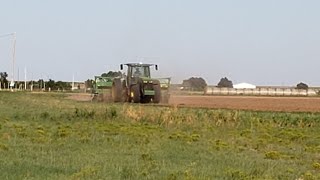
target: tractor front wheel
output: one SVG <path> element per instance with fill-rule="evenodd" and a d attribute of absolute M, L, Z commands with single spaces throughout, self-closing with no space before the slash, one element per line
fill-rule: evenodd
<path fill-rule="evenodd" d="M 153 103 L 160 103 L 161 97 L 161 89 L 160 84 L 154 84 L 153 87 L 155 93 L 153 99 Z"/>
<path fill-rule="evenodd" d="M 133 86 L 132 84 L 130 96 L 133 102 L 136 103 L 140 103 L 141 99 L 140 87 L 139 84 L 134 84 Z"/>

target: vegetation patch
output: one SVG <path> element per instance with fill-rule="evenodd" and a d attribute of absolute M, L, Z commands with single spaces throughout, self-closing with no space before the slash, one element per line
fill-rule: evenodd
<path fill-rule="evenodd" d="M 45 94 L 0 92 L 0 99 L 0 131 L 0 179 L 300 179 L 320 179 L 319 155 L 320 149 L 320 113 L 284 113 L 210 109 L 200 109 L 169 107 L 147 106 L 136 104 L 109 104 L 89 102 L 76 102 L 65 99 L 66 94 Z"/>

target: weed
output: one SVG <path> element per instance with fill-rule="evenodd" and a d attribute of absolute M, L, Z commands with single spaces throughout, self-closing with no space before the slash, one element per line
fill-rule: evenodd
<path fill-rule="evenodd" d="M 88 166 L 83 168 L 78 172 L 76 173 L 71 176 L 71 179 L 90 179 L 96 176 L 98 171 L 98 168 L 96 167 Z"/>
<path fill-rule="evenodd" d="M 9 149 L 8 145 L 4 144 L 1 144 L 0 142 L 0 150 L 6 151 L 10 150 Z"/>
<path fill-rule="evenodd" d="M 316 162 L 315 162 L 312 164 L 313 168 L 314 168 L 318 170 L 320 170 L 320 163 Z"/>
<path fill-rule="evenodd" d="M 120 178 L 123 179 L 132 179 L 132 178 L 136 177 L 136 173 L 132 170 L 133 169 L 126 166 L 125 167 L 121 169 L 120 174 Z"/>
<path fill-rule="evenodd" d="M 106 118 L 110 118 L 113 119 L 118 117 L 118 112 L 116 108 L 117 107 L 112 106 L 105 109 L 105 116 Z"/>
<path fill-rule="evenodd" d="M 48 119 L 50 116 L 50 114 L 49 113 L 45 111 L 46 112 L 42 112 L 40 115 L 40 118 L 44 119 Z"/>
<path fill-rule="evenodd" d="M 218 140 L 211 141 L 212 145 L 213 145 L 214 149 L 219 150 L 220 150 L 224 149 L 228 147 L 227 143 L 224 142 L 220 139 L 216 139 Z"/>
<path fill-rule="evenodd" d="M 236 169 L 228 169 L 226 172 L 227 176 L 228 176 L 232 179 L 252 179 L 248 174 L 240 170 Z"/>
<path fill-rule="evenodd" d="M 277 160 L 281 158 L 281 154 L 277 151 L 270 151 L 265 153 L 265 157 L 266 159 Z"/>
<path fill-rule="evenodd" d="M 83 118 L 92 118 L 90 119 L 94 118 L 95 114 L 95 111 L 94 110 L 90 110 L 82 109 L 75 108 L 74 115 L 74 117 Z"/>
<path fill-rule="evenodd" d="M 312 173 L 308 171 L 308 172 L 305 173 L 303 177 L 303 179 L 308 180 L 316 180 L 317 179 Z"/>

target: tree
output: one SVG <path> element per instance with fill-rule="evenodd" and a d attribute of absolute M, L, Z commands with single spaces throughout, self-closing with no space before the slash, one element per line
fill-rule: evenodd
<path fill-rule="evenodd" d="M 233 84 L 232 81 L 228 80 L 228 78 L 224 77 L 226 78 L 221 78 L 220 82 L 218 83 L 218 87 L 222 87 L 233 88 Z"/>
<path fill-rule="evenodd" d="M 91 88 L 92 90 L 93 86 L 93 80 L 91 79 L 87 79 L 89 80 L 85 81 L 85 87 L 87 88 Z"/>
<path fill-rule="evenodd" d="M 117 77 L 122 76 L 122 73 L 120 71 L 116 72 L 117 71 L 109 71 L 108 73 L 104 73 L 100 75 L 103 77 Z"/>
<path fill-rule="evenodd" d="M 44 80 L 43 79 L 39 79 L 37 83 L 39 87 L 39 89 L 45 88 L 44 87 Z"/>
<path fill-rule="evenodd" d="M 57 84 L 55 85 L 57 89 L 62 90 L 71 90 L 72 86 L 68 83 L 66 82 L 58 81 L 54 84 Z"/>
<path fill-rule="evenodd" d="M 50 89 L 49 88 L 52 90 L 57 90 L 55 81 L 51 79 L 48 79 L 50 80 L 46 82 L 46 88 Z"/>
<path fill-rule="evenodd" d="M 1 88 L 5 88 L 5 84 L 8 84 L 8 79 L 7 81 L 8 74 L 5 72 L 0 72 L 0 76 Z"/>
<path fill-rule="evenodd" d="M 187 80 L 184 80 L 182 84 L 183 88 L 189 90 L 187 89 L 191 90 L 202 91 L 206 88 L 207 84 L 206 82 L 203 78 L 199 77 L 192 77 Z"/>
<path fill-rule="evenodd" d="M 302 82 L 298 83 L 300 84 L 297 84 L 296 88 L 299 89 L 303 89 L 307 90 L 308 89 L 308 85 Z"/>

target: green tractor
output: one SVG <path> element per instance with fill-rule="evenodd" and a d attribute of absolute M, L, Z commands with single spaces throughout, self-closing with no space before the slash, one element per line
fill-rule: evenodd
<path fill-rule="evenodd" d="M 123 102 L 146 103 L 159 103 L 163 99 L 161 91 L 163 87 L 163 89 L 168 89 L 170 82 L 170 78 L 166 78 L 158 79 L 151 78 L 150 67 L 155 66 L 155 69 L 158 70 L 158 65 L 153 64 L 131 63 L 126 64 L 121 64 L 119 69 L 123 70 L 123 66 L 126 65 L 127 67 L 127 73 L 125 77 L 121 78 L 114 78 L 112 86 L 112 98 L 113 102 Z"/>

